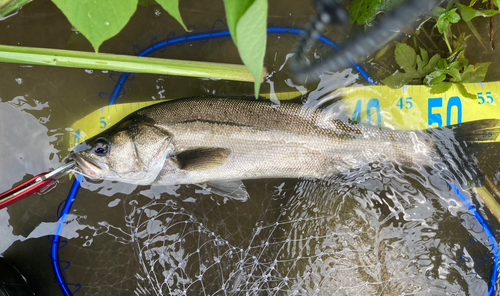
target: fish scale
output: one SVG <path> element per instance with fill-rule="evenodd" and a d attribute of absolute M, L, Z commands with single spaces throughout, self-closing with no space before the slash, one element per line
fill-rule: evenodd
<path fill-rule="evenodd" d="M 434 145 L 428 133 L 420 131 L 398 131 L 360 123 L 340 121 L 328 108 L 310 109 L 299 102 L 288 101 L 277 104 L 270 101 L 243 97 L 228 97 L 202 96 L 160 103 L 138 110 L 104 132 L 87 141 L 86 149 L 75 148 L 74 155 L 81 173 L 96 179 L 108 178 L 130 183 L 145 184 L 198 184 L 206 182 L 269 178 L 298 178 L 302 177 L 325 178 L 359 165 L 379 161 L 389 161 L 412 165 L 423 165 L 430 162 L 434 154 Z M 92 153 L 93 141 L 105 138 L 111 146 L 111 154 L 101 157 Z M 121 164 L 116 164 L 117 158 Z"/>

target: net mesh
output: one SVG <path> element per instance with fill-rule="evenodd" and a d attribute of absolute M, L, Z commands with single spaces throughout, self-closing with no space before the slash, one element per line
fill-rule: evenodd
<path fill-rule="evenodd" d="M 485 293 L 491 268 L 491 254 L 482 227 L 446 183 L 466 178 L 460 171 L 453 176 L 445 175 L 451 163 L 438 163 L 431 169 L 412 169 L 389 163 L 375 163 L 357 168 L 328 180 L 258 180 L 244 181 L 251 199 L 243 203 L 220 197 L 193 185 L 133 189 L 113 182 L 84 183 L 73 212 L 77 220 L 87 227 L 61 251 L 61 257 L 71 262 L 71 267 L 64 272 L 68 281 L 82 283 L 78 294 L 91 295 L 481 295 Z M 336 77 L 319 85 L 322 94 L 329 91 L 341 77 Z M 106 196 L 117 198 L 118 202 L 112 201 Z"/>
<path fill-rule="evenodd" d="M 436 189 L 417 186 L 420 176 L 407 171 L 405 177 L 393 173 L 398 169 L 391 164 L 379 165 L 375 164 L 327 182 L 314 180 L 251 181 L 248 188 L 252 198 L 246 203 L 236 202 L 208 194 L 192 186 L 181 186 L 182 197 L 159 193 L 158 188 L 144 191 L 129 200 L 127 222 L 138 265 L 135 275 L 135 294 L 168 295 L 391 295 L 462 294 L 487 290 L 487 276 L 491 267 L 488 251 L 481 240 L 482 227 L 451 197 L 447 200 L 438 196 L 453 196 L 446 187 L 436 194 Z M 446 209 L 456 206 L 456 216 Z M 470 240 L 471 233 L 479 239 Z"/>
<path fill-rule="evenodd" d="M 492 266 L 488 240 L 481 225 L 442 180 L 439 174 L 429 174 L 388 163 L 367 165 L 328 181 L 310 180 L 256 180 L 245 182 L 251 198 L 243 203 L 216 196 L 195 186 L 177 186 L 128 189 L 111 182 L 82 184 L 87 190 L 82 192 L 64 231 L 70 231 L 74 222 L 78 222 L 79 235 L 61 249 L 61 258 L 72 263 L 64 272 L 67 282 L 82 284 L 75 295 L 484 295 Z M 118 207 L 116 196 L 125 198 Z M 128 197 L 115 194 L 124 190 Z"/>

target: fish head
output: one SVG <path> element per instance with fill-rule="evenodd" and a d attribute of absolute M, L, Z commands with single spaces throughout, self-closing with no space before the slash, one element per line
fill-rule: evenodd
<path fill-rule="evenodd" d="M 156 178 L 160 172 L 166 159 L 173 148 L 171 144 L 172 136 L 169 132 L 150 119 L 139 116 L 133 116 L 123 120 L 104 132 L 83 142 L 75 147 L 70 156 L 76 163 L 76 172 L 95 180 L 101 180 L 106 179 L 141 185 L 151 184 Z"/>

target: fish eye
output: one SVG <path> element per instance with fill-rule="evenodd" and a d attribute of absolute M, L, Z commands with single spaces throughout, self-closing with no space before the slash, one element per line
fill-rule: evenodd
<path fill-rule="evenodd" d="M 94 143 L 93 145 L 92 152 L 97 155 L 100 156 L 105 156 L 109 153 L 110 149 L 110 145 L 108 141 L 103 138 L 98 138 Z"/>

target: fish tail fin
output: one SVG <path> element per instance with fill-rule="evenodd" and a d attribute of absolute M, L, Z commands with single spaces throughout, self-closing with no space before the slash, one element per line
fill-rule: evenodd
<path fill-rule="evenodd" d="M 486 143 L 496 141 L 496 140 L 500 134 L 500 119 L 483 119 L 485 120 L 480 120 L 462 123 L 446 127 L 452 130 L 455 136 L 455 139 L 460 142 L 464 142 L 469 144 L 474 143 Z"/>
<path fill-rule="evenodd" d="M 445 163 L 448 163 L 449 167 L 454 167 L 457 177 L 461 176 L 462 180 L 467 183 L 475 182 L 483 183 L 483 175 L 477 165 L 477 157 L 489 146 L 488 143 L 495 142 L 500 135 L 500 119 L 482 119 L 484 120 L 471 121 L 445 127 L 428 129 L 427 132 L 431 134 L 435 141 L 437 150 Z"/>

